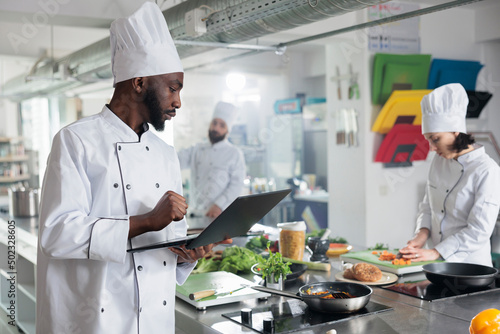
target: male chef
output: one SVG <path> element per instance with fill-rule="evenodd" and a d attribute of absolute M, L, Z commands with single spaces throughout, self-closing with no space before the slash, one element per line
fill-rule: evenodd
<path fill-rule="evenodd" d="M 241 193 L 246 172 L 245 160 L 241 150 L 228 141 L 227 137 L 237 117 L 237 108 L 232 104 L 220 101 L 215 108 L 208 132 L 209 142 L 199 143 L 186 149 L 179 151 L 179 160 L 182 169 L 190 169 L 191 173 L 190 200 L 190 212 L 194 215 L 215 218 L 233 202 Z"/>
<path fill-rule="evenodd" d="M 190 250 L 157 249 L 139 253 L 126 253 L 128 249 L 186 235 L 185 215 L 188 207 L 183 196 L 179 163 L 175 150 L 149 131 L 149 123 L 159 130 L 163 129 L 165 121 L 174 117 L 181 104 L 179 93 L 183 86 L 183 69 L 163 15 L 157 5 L 147 1 L 139 10 L 127 18 L 118 19 L 112 23 L 110 30 L 111 51 L 115 90 L 111 101 L 97 114 L 80 120 L 62 129 L 54 138 L 43 184 L 40 219 L 37 267 L 37 334 L 78 333 L 133 334 L 171 333 L 175 331 L 174 316 L 175 284 L 184 282 L 198 259 L 211 249 L 213 245 Z"/>

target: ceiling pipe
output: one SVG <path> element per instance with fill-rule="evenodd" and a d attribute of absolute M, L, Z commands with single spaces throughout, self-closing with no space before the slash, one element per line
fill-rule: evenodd
<path fill-rule="evenodd" d="M 390 0 L 322 0 L 318 1 L 308 0 L 233 0 L 229 1 L 211 0 L 190 0 L 179 4 L 163 12 L 174 40 L 200 42 L 199 44 L 183 45 L 178 45 L 177 49 L 181 58 L 186 57 L 213 49 L 216 46 L 203 43 L 218 43 L 216 47 L 223 45 L 238 43 L 324 19 L 369 7 Z M 88 46 L 50 64 L 37 67 L 26 82 L 26 75 L 15 78 L 6 83 L 3 88 L 3 95 L 15 100 L 20 100 L 45 94 L 61 92 L 85 84 L 112 77 L 109 37 Z M 184 15 L 188 12 L 198 8 L 204 8 L 208 10 L 205 18 L 207 33 L 197 37 L 189 36 L 186 30 Z M 43 78 L 49 78 L 53 76 L 61 80 L 33 80 Z M 258 46 L 254 46 L 252 52 L 262 52 Z M 282 46 L 274 46 L 272 50 L 281 50 Z M 55 70 L 59 71 L 58 76 L 53 74 Z"/>
<path fill-rule="evenodd" d="M 348 27 L 335 30 L 328 32 L 286 42 L 275 45 L 276 48 L 285 47 L 285 48 L 313 41 L 330 37 L 341 34 L 372 27 L 402 20 L 414 17 L 433 13 L 477 2 L 485 1 L 483 0 L 456 0 L 450 2 L 421 9 L 376 20 Z M 260 50 L 253 50 L 241 54 L 223 58 L 216 61 L 189 67 L 183 70 L 188 71 L 226 62 L 237 59 L 262 53 Z"/>

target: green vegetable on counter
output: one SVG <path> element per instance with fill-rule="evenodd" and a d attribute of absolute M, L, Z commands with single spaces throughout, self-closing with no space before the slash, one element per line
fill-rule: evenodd
<path fill-rule="evenodd" d="M 312 231 L 306 234 L 306 238 L 305 240 L 306 244 L 309 237 L 320 237 L 324 234 L 326 229 L 322 229 L 318 230 Z M 338 236 L 334 238 L 330 237 L 328 239 L 330 243 L 338 243 L 347 244 L 348 242 L 346 239 Z"/>
<path fill-rule="evenodd" d="M 278 282 L 280 275 L 286 281 L 286 275 L 292 273 L 290 268 L 291 262 L 284 262 L 281 253 L 277 252 L 274 253 L 270 251 L 270 246 L 271 242 L 268 240 L 267 247 L 269 254 L 269 258 L 260 260 L 260 271 L 262 274 L 262 279 L 265 279 L 267 277 L 274 277 L 275 282 Z"/>
<path fill-rule="evenodd" d="M 243 247 L 233 246 L 225 249 L 222 254 L 222 260 L 207 259 L 203 258 L 199 260 L 195 268 L 192 273 L 194 274 L 217 271 L 227 271 L 235 274 L 240 273 L 247 273 L 251 272 L 251 267 L 255 264 L 261 261 L 262 257 L 250 250 Z"/>
<path fill-rule="evenodd" d="M 198 262 L 195 268 L 192 272 L 194 274 L 204 273 L 209 272 L 218 271 L 220 261 L 215 261 L 214 258 L 207 259 L 205 258 L 201 258 Z"/>
<path fill-rule="evenodd" d="M 249 240 L 246 244 L 245 247 L 255 252 L 259 253 L 266 249 L 267 242 L 269 241 L 267 237 L 265 235 L 261 235 L 261 236 L 254 237 Z"/>
<path fill-rule="evenodd" d="M 375 247 L 369 248 L 367 249 L 370 250 L 387 250 L 389 249 L 389 245 L 388 244 L 386 245 L 382 243 L 376 243 Z"/>
<path fill-rule="evenodd" d="M 225 249 L 222 255 L 222 260 L 219 267 L 219 270 L 224 271 L 235 273 L 235 274 L 239 272 L 246 273 L 251 273 L 251 268 L 254 264 L 258 263 L 262 260 L 261 256 L 246 248 L 237 246 L 233 246 Z"/>

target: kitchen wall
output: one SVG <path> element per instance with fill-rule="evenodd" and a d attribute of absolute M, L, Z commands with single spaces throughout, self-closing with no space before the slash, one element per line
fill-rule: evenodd
<path fill-rule="evenodd" d="M 327 78 L 335 75 L 335 65 L 344 66 L 349 60 L 362 72 L 361 101 L 356 101 L 350 104 L 359 112 L 360 146 L 355 148 L 347 148 L 335 145 L 335 135 L 330 131 L 328 143 L 329 183 L 330 202 L 329 207 L 329 225 L 335 235 L 341 235 L 353 244 L 373 246 L 377 243 L 389 244 L 390 247 L 402 247 L 413 235 L 418 203 L 422 199 L 428 170 L 433 153 L 430 153 L 426 161 L 414 163 L 412 167 L 400 168 L 384 168 L 382 164 L 373 162 L 376 151 L 380 144 L 381 136 L 370 131 L 379 108 L 371 105 L 369 92 L 370 88 L 372 55 L 364 48 L 360 48 L 359 40 L 363 40 L 363 33 L 359 31 L 348 35 L 343 35 L 341 40 L 331 41 L 327 47 L 326 56 L 327 62 L 326 66 Z M 430 54 L 434 57 L 443 58 L 481 61 L 486 66 L 479 75 L 477 87 L 491 92 L 498 91 L 500 47 L 498 41 L 476 41 L 475 26 L 482 17 L 476 18 L 473 11 L 465 8 L 457 8 L 448 11 L 431 14 L 420 17 L 421 53 Z M 500 141 L 500 127 L 498 112 L 500 105 L 497 97 L 491 100 L 478 120 L 468 120 L 468 131 L 492 131 Z M 336 84 L 327 80 L 327 98 L 330 115 L 346 104 L 336 98 Z M 330 117 L 329 129 L 336 125 Z M 490 35 L 498 38 L 500 31 L 496 34 Z"/>

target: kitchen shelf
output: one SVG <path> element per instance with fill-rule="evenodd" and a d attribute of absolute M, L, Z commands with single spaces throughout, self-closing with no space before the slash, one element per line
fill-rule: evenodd
<path fill-rule="evenodd" d="M 7 308 L 10 304 L 10 300 L 12 300 L 7 296 L 9 295 L 10 283 L 8 280 L 10 277 L 5 270 L 1 269 L 0 270 L 0 308 L 8 314 L 9 314 Z M 3 251 L 2 254 L 4 254 Z"/>
<path fill-rule="evenodd" d="M 4 156 L 0 157 L 0 163 L 5 162 L 15 162 L 28 161 L 29 159 L 30 158 L 26 155 L 11 155 L 7 156 Z"/>
<path fill-rule="evenodd" d="M 30 179 L 30 175 L 28 174 L 23 174 L 23 175 L 12 177 L 0 177 L 0 183 L 11 183 L 28 180 Z"/>
<path fill-rule="evenodd" d="M 20 228 L 16 228 L 16 267 L 14 270 L 16 273 L 16 297 L 15 301 L 16 313 L 16 325 L 26 334 L 35 334 L 36 294 L 35 279 L 36 267 L 37 237 L 36 236 Z M 0 307 L 5 311 L 10 302 L 8 295 L 10 288 L 10 284 L 7 280 L 9 270 L 6 256 L 0 258 Z M 8 224 L 2 219 L 0 219 L 0 254 L 7 254 L 7 246 Z"/>

